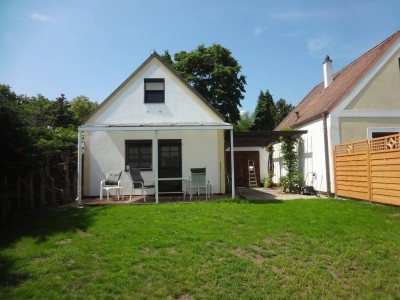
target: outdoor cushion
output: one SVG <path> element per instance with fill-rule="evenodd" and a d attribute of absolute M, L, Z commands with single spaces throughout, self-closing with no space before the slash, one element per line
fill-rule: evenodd
<path fill-rule="evenodd" d="M 114 172 L 109 172 L 105 181 L 105 185 L 118 185 L 118 182 L 121 176 L 122 172 L 120 171 L 112 171 Z"/>
<path fill-rule="evenodd" d="M 191 169 L 191 173 L 197 174 L 206 173 L 206 168 L 191 168 L 190 171 Z"/>

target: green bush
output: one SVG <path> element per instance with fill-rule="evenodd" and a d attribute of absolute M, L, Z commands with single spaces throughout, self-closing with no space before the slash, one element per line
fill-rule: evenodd
<path fill-rule="evenodd" d="M 276 187 L 276 185 L 273 181 L 273 178 L 274 174 L 270 173 L 268 174 L 268 178 L 264 178 L 263 183 L 264 187 L 267 188 L 272 188 Z"/>
<path fill-rule="evenodd" d="M 294 172 L 285 176 L 281 176 L 279 180 L 279 185 L 282 189 L 283 192 L 298 193 L 300 193 L 301 190 L 304 186 L 304 181 L 303 174 L 300 172 Z"/>

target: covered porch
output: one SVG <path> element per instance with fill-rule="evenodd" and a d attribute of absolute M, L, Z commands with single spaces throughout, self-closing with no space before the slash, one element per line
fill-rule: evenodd
<path fill-rule="evenodd" d="M 152 172 L 153 178 L 151 178 L 154 183 L 154 203 L 160 203 L 160 182 L 166 179 L 159 176 L 160 165 L 159 164 L 159 156 L 158 147 L 161 140 L 162 142 L 162 135 L 166 133 L 173 134 L 178 137 L 185 132 L 187 136 L 189 131 L 194 137 L 196 133 L 215 131 L 217 135 L 220 132 L 223 140 L 223 132 L 229 131 L 230 142 L 233 147 L 233 127 L 231 124 L 222 122 L 216 122 L 212 123 L 188 123 L 162 124 L 158 123 L 121 125 L 116 124 L 102 125 L 93 124 L 80 126 L 78 129 L 78 163 L 77 194 L 77 199 L 78 204 L 82 204 L 83 196 L 82 192 L 83 188 L 83 172 L 84 132 L 92 133 L 96 132 L 109 133 L 124 133 L 131 132 L 142 133 L 146 132 L 151 136 L 152 146 Z M 214 170 L 219 170 L 219 173 L 223 172 L 219 177 L 218 182 L 210 183 L 221 186 L 224 192 L 225 186 L 221 184 L 221 180 L 225 179 L 224 169 L 223 165 L 215 166 Z M 235 190 L 234 173 L 230 175 L 233 179 L 231 182 L 231 191 L 230 196 L 235 198 Z M 213 148 L 207 149 L 207 145 L 203 144 L 204 149 L 198 151 L 217 151 Z M 195 158 L 191 158 L 192 167 L 197 167 Z M 181 180 L 188 180 L 187 175 L 182 174 Z M 230 156 L 231 163 L 234 164 L 233 151 Z M 123 166 L 119 167 L 122 172 L 125 168 L 125 162 Z M 90 156 L 89 151 L 85 150 L 85 155 Z M 124 190 L 125 195 L 128 193 Z M 119 144 L 120 150 L 122 146 Z M 90 159 L 88 157 L 84 159 Z"/>

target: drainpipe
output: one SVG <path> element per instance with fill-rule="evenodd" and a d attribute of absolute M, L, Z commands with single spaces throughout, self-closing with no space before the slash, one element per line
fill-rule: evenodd
<path fill-rule="evenodd" d="M 326 181 L 327 191 L 328 195 L 331 195 L 330 168 L 329 154 L 328 143 L 327 121 L 327 113 L 325 112 L 322 113 L 323 123 L 323 129 L 324 141 L 325 157 L 326 177 Z"/>

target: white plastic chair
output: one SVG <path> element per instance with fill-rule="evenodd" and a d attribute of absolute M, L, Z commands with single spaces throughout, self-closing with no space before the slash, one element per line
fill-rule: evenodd
<path fill-rule="evenodd" d="M 205 189 L 206 201 L 209 197 L 209 194 L 211 186 L 209 182 L 206 178 L 206 168 L 191 168 L 191 174 L 189 182 L 189 186 L 190 200 L 191 202 L 193 195 L 193 189 L 197 190 L 197 194 L 199 195 L 200 193 L 200 188 L 204 188 Z"/>
<path fill-rule="evenodd" d="M 106 179 L 101 181 L 100 186 L 100 199 L 104 198 L 103 197 L 103 190 L 105 190 L 107 195 L 107 201 L 109 201 L 109 191 L 113 189 L 115 189 L 117 197 L 118 200 L 121 194 L 122 199 L 123 201 L 123 189 L 122 189 L 120 177 L 121 177 L 122 171 L 111 171 L 106 174 Z"/>

